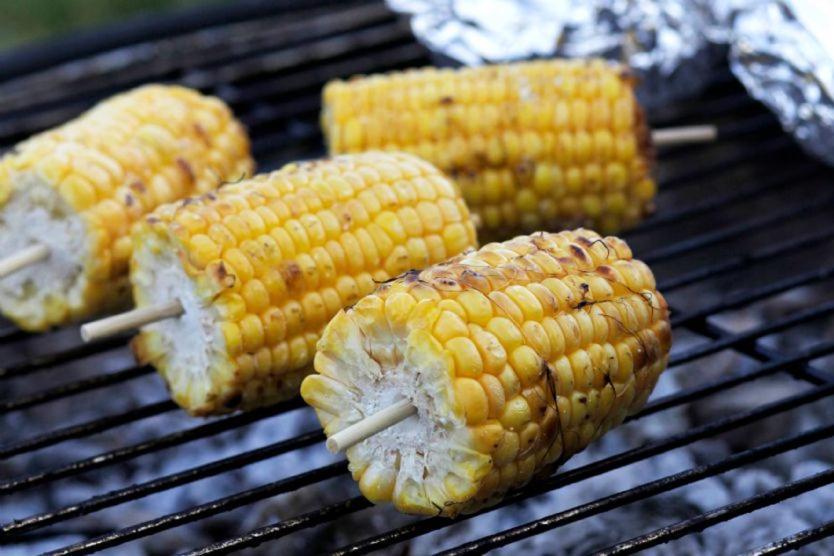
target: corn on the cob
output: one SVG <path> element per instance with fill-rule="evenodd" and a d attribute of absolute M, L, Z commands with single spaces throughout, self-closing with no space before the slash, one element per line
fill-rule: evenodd
<path fill-rule="evenodd" d="M 650 174 L 653 158 L 650 134 L 634 95 L 632 80 L 622 67 L 599 60 L 585 61 L 551 60 L 453 70 L 430 68 L 330 82 L 324 90 L 322 125 L 332 153 L 354 152 L 370 148 L 396 149 L 416 153 L 456 179 L 471 210 L 480 216 L 486 235 L 507 237 L 509 230 L 561 229 L 587 224 L 608 234 L 633 225 L 651 209 L 656 188 Z"/>
<path fill-rule="evenodd" d="M 104 101 L 75 120 L 23 142 L 0 161 L 0 256 L 10 255 L 34 243 L 48 247 L 48 259 L 21 270 L 0 281 L 0 310 L 24 329 L 39 330 L 124 304 L 129 300 L 127 274 L 131 245 L 128 232 L 132 223 L 161 204 L 215 188 L 222 183 L 251 174 L 253 167 L 247 135 L 223 102 L 178 86 L 147 85 Z"/>
<path fill-rule="evenodd" d="M 159 209 L 135 229 L 131 275 L 137 307 L 179 299 L 185 314 L 144 327 L 133 344 L 139 359 L 153 364 L 166 379 L 175 401 L 192 414 L 208 414 L 271 403 L 297 394 L 301 380 L 309 371 L 320 332 L 334 314 L 372 291 L 376 284 L 413 268 L 423 268 L 476 246 L 476 236 L 467 208 L 452 183 L 431 165 L 411 155 L 396 153 L 368 153 L 289 165 L 274 173 L 221 188 L 218 192 Z"/>
<path fill-rule="evenodd" d="M 328 437 L 400 400 L 410 400 L 418 413 L 347 449 L 351 471 L 363 494 L 374 503 L 393 502 L 396 508 L 407 513 L 453 515 L 496 502 L 508 489 L 525 484 L 535 473 L 562 462 L 643 406 L 667 361 L 671 340 L 667 306 L 647 266 L 634 258 L 625 242 L 582 229 L 555 234 L 539 233 L 487 246 L 421 272 L 409 273 L 383 286 L 331 320 L 318 345 L 314 374 L 305 379 L 300 393 L 316 411 Z"/>

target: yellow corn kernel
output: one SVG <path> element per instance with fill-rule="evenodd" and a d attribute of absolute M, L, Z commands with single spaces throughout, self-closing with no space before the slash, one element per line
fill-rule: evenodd
<path fill-rule="evenodd" d="M 19 272 L 0 289 L 0 311 L 24 329 L 36 331 L 121 307 L 129 302 L 129 290 L 126 286 L 132 244 L 128 233 L 134 223 L 160 205 L 177 201 L 187 196 L 208 193 L 227 181 L 244 178 L 254 170 L 247 135 L 223 102 L 179 86 L 147 85 L 107 99 L 72 121 L 32 137 L 8 152 L 0 161 L 0 234 L 21 238 L 21 245 L 34 242 L 46 244 L 54 255 L 49 259 Z M 190 264 L 202 269 L 220 257 L 224 247 L 222 234 L 210 233 L 210 221 L 192 218 L 186 209 L 171 227 L 171 234 L 183 240 Z M 18 201 L 27 196 L 44 210 L 32 210 L 21 229 L 13 229 L 4 211 L 19 211 Z M 50 280 L 35 288 L 19 287 L 35 275 L 65 275 L 67 270 L 52 267 L 70 259 L 77 263 L 71 274 L 59 280 Z M 62 231 L 69 225 L 75 226 L 73 242 L 68 244 L 64 236 L 39 237 L 60 218 Z"/>
<path fill-rule="evenodd" d="M 334 318 L 323 333 L 314 367 L 327 381 L 312 376 L 302 394 L 331 434 L 358 421 L 362 415 L 380 410 L 380 400 L 407 398 L 417 407 L 421 438 L 418 444 L 403 432 L 416 430 L 410 420 L 364 440 L 346 452 L 352 469 L 363 469 L 380 462 L 395 473 L 397 488 L 378 503 L 390 501 L 403 512 L 447 516 L 473 511 L 499 500 L 507 490 L 524 484 L 547 465 L 572 456 L 644 404 L 667 361 L 671 342 L 668 310 L 648 267 L 633 258 L 622 241 L 581 229 L 557 234 L 544 233 L 486 245 L 477 252 L 460 255 L 440 265 L 395 279 L 358 304 Z M 632 327 L 608 325 L 609 316 Z"/>
<path fill-rule="evenodd" d="M 478 378 L 483 372 L 483 362 L 476 346 L 469 338 L 460 336 L 451 339 L 445 343 L 446 347 L 451 353 L 455 361 L 456 376 L 460 376 Z"/>
<path fill-rule="evenodd" d="M 507 354 L 505 349 L 497 337 L 490 332 L 480 329 L 472 330 L 471 338 L 476 346 L 483 360 L 485 372 L 496 375 L 503 371 L 507 361 Z"/>
<path fill-rule="evenodd" d="M 523 337 L 517 325 L 509 319 L 504 317 L 494 317 L 489 322 L 486 329 L 493 334 L 501 343 L 505 350 L 510 352 L 523 344 Z"/>
<path fill-rule="evenodd" d="M 141 359 L 154 364 L 167 379 L 174 396 L 193 414 L 208 414 L 269 404 L 294 396 L 313 359 L 316 343 L 324 326 L 344 307 L 352 305 L 403 270 L 411 268 L 406 244 L 417 241 L 426 264 L 434 264 L 475 245 L 474 227 L 455 187 L 434 167 L 408 154 L 375 152 L 291 165 L 271 174 L 225 186 L 216 193 L 161 208 L 138 225 L 133 236 L 133 248 L 141 255 L 133 258 L 131 276 L 138 307 L 158 299 L 154 289 L 157 259 L 149 254 L 184 251 L 184 270 L 203 308 L 192 318 L 187 315 L 168 324 L 184 327 L 198 319 L 205 333 L 213 335 L 216 329 L 225 342 L 212 343 L 205 369 L 176 356 L 178 335 L 153 326 L 144 328 L 133 344 Z M 428 327 L 447 348 L 460 377 L 479 377 L 487 362 L 470 336 L 464 307 L 455 300 L 449 298 Z M 406 334 L 419 299 L 405 294 L 379 303 L 378 311 L 386 316 L 384 329 Z M 474 381 L 480 395 L 460 397 L 472 420 L 486 420 L 490 404 L 478 381 Z M 420 220 L 421 235 L 411 236 L 399 215 L 422 218 L 420 208 L 438 215 L 435 224 Z M 190 387 L 177 377 L 183 374 L 201 385 L 187 396 L 179 395 L 179 389 Z M 429 201 L 418 197 L 418 180 L 432 190 Z M 454 226 L 461 228 L 447 244 L 441 237 Z M 339 220 L 338 230 L 329 232 L 331 216 Z M 380 361 L 394 357 L 393 351 L 380 351 Z M 440 250 L 429 246 L 432 236 L 442 242 Z M 425 288 L 426 295 L 434 300 L 437 293 L 434 288 Z M 463 392 L 470 392 L 472 384 L 462 384 Z M 215 372 L 220 368 L 233 370 L 228 373 Z"/>
<path fill-rule="evenodd" d="M 528 233 L 545 221 L 559 227 L 585 219 L 597 227 L 605 223 L 631 224 L 630 220 L 611 218 L 609 210 L 623 210 L 602 201 L 605 191 L 622 191 L 634 215 L 633 222 L 650 211 L 655 191 L 650 175 L 652 160 L 649 132 L 632 88 L 632 80 L 620 66 L 596 60 L 553 60 L 459 69 L 455 70 L 428 68 L 331 82 L 329 89 L 338 85 L 341 95 L 323 95 L 322 125 L 332 153 L 353 152 L 371 148 L 392 148 L 419 154 L 456 178 L 470 207 L 480 217 L 487 235 L 497 236 L 509 227 L 520 227 Z M 435 90 L 422 103 L 410 103 L 409 90 Z M 555 212 L 558 205 L 566 208 L 561 214 Z"/>
<path fill-rule="evenodd" d="M 543 360 L 533 348 L 528 345 L 522 345 L 517 348 L 511 353 L 509 361 L 520 381 L 522 385 L 529 385 L 534 383 L 539 379 L 542 372 L 542 366 Z"/>
<path fill-rule="evenodd" d="M 483 374 L 478 379 L 482 386 L 489 402 L 489 418 L 496 418 L 501 415 L 506 401 L 506 397 L 504 391 L 504 387 L 500 380 L 493 375 L 487 374 Z"/>
<path fill-rule="evenodd" d="M 479 382 L 470 378 L 458 378 L 455 382 L 455 395 L 458 402 L 462 406 L 467 423 L 471 425 L 476 425 L 483 422 L 487 419 L 489 412 L 489 402 L 485 393 Z"/>

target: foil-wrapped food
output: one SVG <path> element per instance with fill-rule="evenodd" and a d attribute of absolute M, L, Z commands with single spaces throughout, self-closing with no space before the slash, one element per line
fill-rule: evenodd
<path fill-rule="evenodd" d="M 410 15 L 414 34 L 438 55 L 468 65 L 542 57 L 600 57 L 628 64 L 639 79 L 637 94 L 642 104 L 650 110 L 698 93 L 713 77 L 716 64 L 728 50 L 731 69 L 753 96 L 769 106 L 805 149 L 830 164 L 834 164 L 834 39 L 829 31 L 834 21 L 834 1 L 822 0 L 386 0 L 392 9 Z"/>
<path fill-rule="evenodd" d="M 830 164 L 834 164 L 834 36 L 830 33 L 834 21 L 834 3 L 829 0 L 772 0 L 767 2 L 753 4 L 735 14 L 732 23 L 730 58 L 731 69 L 753 96 L 766 104 L 776 113 L 785 129 L 791 132 L 806 150 Z"/>
<path fill-rule="evenodd" d="M 684 0 L 387 0 L 393 10 L 411 15 L 412 29 L 418 38 L 436 53 L 468 65 L 541 57 L 599 57 L 626 63 L 639 78 L 637 93 L 642 104 L 653 107 L 690 95 L 704 86 L 712 74 L 714 50 L 704 33 L 706 11 Z"/>

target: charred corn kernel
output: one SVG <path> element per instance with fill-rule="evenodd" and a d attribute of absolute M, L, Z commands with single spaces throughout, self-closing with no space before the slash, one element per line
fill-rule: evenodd
<path fill-rule="evenodd" d="M 374 502 L 389 502 L 407 513 L 457 515 L 500 500 L 507 490 L 524 484 L 535 474 L 583 449 L 586 445 L 642 407 L 667 362 L 671 342 L 668 309 L 647 266 L 632 259 L 630 250 L 621 240 L 582 229 L 555 234 L 539 233 L 485 246 L 418 273 L 410 273 L 381 286 L 350 309 L 338 313 L 324 329 L 315 363 L 317 373 L 305 379 L 301 396 L 315 408 L 329 436 L 398 399 L 408 399 L 417 409 L 418 414 L 351 447 L 346 453 L 361 491 Z M 383 479 L 366 479 L 363 471 L 376 463 L 395 473 L 393 491 Z M 604 326 L 601 321 L 624 322 L 622 313 L 628 311 L 633 326 Z M 515 306 L 521 321 L 504 315 L 508 301 Z M 455 475 L 454 492 L 448 491 L 448 474 Z M 489 312 L 481 301 L 489 299 Z"/>
<path fill-rule="evenodd" d="M 651 210 L 656 188 L 650 176 L 653 159 L 650 135 L 633 90 L 633 80 L 623 67 L 598 60 L 546 60 L 454 70 L 430 68 L 333 81 L 324 88 L 322 122 L 331 153 L 359 152 L 368 149 L 387 148 L 420 154 L 456 179 L 472 211 L 480 216 L 486 236 L 506 235 L 508 227 L 530 232 L 533 226 L 558 229 L 581 222 L 611 232 L 632 225 Z M 619 191 L 620 195 L 609 201 L 606 192 Z M 553 211 L 557 205 L 565 208 L 560 212 Z"/>
<path fill-rule="evenodd" d="M 129 299 L 128 264 L 132 245 L 128 233 L 133 223 L 162 204 L 211 190 L 228 181 L 235 181 L 252 173 L 253 164 L 245 131 L 221 101 L 178 86 L 149 85 L 115 96 L 68 123 L 28 139 L 0 160 L 0 257 L 5 257 L 35 242 L 49 247 L 49 258 L 0 280 L 0 311 L 25 330 L 41 330 L 126 305 Z M 220 257 L 223 248 L 216 235 L 209 234 L 207 223 L 184 219 L 178 222 L 176 233 L 188 236 L 190 256 L 200 265 Z"/>
<path fill-rule="evenodd" d="M 276 172 L 226 186 L 213 193 L 161 208 L 135 227 L 131 275 L 137 307 L 179 298 L 185 315 L 144 327 L 133 344 L 139 359 L 154 364 L 167 381 L 176 401 L 192 414 L 203 415 L 267 404 L 296 395 L 301 380 L 309 371 L 319 335 L 326 322 L 342 308 L 358 302 L 381 282 L 395 276 L 380 264 L 401 250 L 406 242 L 427 243 L 426 225 L 408 230 L 396 217 L 405 209 L 415 211 L 418 202 L 438 209 L 440 232 L 455 224 L 464 227 L 465 243 L 443 244 L 443 257 L 475 246 L 475 233 L 466 208 L 454 187 L 432 166 L 408 154 L 378 152 L 289 165 Z M 449 357 L 461 377 L 483 374 L 483 359 L 469 335 L 464 308 L 450 297 L 441 311 L 432 305 L 427 328 L 448 345 Z M 397 330 L 406 330 L 419 304 L 413 294 L 389 297 L 377 308 Z M 414 196 L 392 194 L 393 189 L 410 190 L 417 180 L 430 184 L 432 201 L 422 201 Z M 465 405 L 473 422 L 485 421 L 490 405 L 481 389 L 482 401 Z M 390 486 L 379 486 L 385 475 L 379 470 L 374 496 L 391 497 Z M 393 358 L 397 347 L 375 346 L 382 362 Z M 439 203 L 456 205 L 454 220 L 446 220 Z M 337 231 L 327 232 L 329 215 L 342 219 Z M 427 257 L 426 263 L 440 263 L 444 258 Z M 464 383 L 466 393 L 473 387 Z"/>

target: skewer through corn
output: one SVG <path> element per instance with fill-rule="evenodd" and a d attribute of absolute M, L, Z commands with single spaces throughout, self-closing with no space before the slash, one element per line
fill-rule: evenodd
<path fill-rule="evenodd" d="M 315 409 L 328 437 L 387 408 L 407 408 L 407 400 L 416 410 L 416 416 L 402 410 L 396 419 L 404 419 L 347 449 L 348 465 L 363 494 L 374 503 L 392 502 L 400 512 L 452 516 L 497 502 L 507 490 L 524 485 L 535 474 L 565 461 L 644 405 L 667 361 L 671 341 L 668 308 L 648 267 L 634 258 L 624 241 L 581 229 L 557 234 L 540 233 L 491 244 L 420 272 L 411 272 L 383 286 L 331 320 L 318 345 L 314 373 L 303 381 L 301 395 Z"/>
<path fill-rule="evenodd" d="M 162 204 L 215 188 L 225 181 L 236 180 L 252 173 L 253 167 L 247 134 L 222 101 L 179 86 L 148 85 L 110 98 L 64 126 L 39 134 L 19 145 L 0 161 L 0 252 L 6 277 L 0 280 L 0 311 L 26 330 L 41 330 L 126 304 L 129 298 L 127 275 L 131 246 L 128 232 L 133 222 Z"/>
<path fill-rule="evenodd" d="M 548 60 L 452 70 L 428 68 L 334 81 L 326 86 L 323 96 L 322 126 L 332 154 L 380 148 L 413 152 L 438 166 L 457 181 L 471 210 L 481 218 L 486 236 L 505 239 L 511 230 L 562 229 L 585 224 L 608 233 L 632 226 L 651 210 L 656 187 L 651 175 L 653 152 L 650 133 L 633 90 L 633 80 L 624 68 L 604 61 Z"/>
<path fill-rule="evenodd" d="M 289 165 L 276 172 L 225 186 L 216 192 L 160 208 L 136 227 L 130 276 L 136 304 L 139 308 L 179 301 L 182 315 L 145 326 L 133 342 L 138 359 L 153 364 L 166 380 L 174 400 L 192 414 L 202 415 L 261 405 L 296 396 L 301 380 L 309 372 L 320 333 L 332 316 L 374 290 L 377 284 L 413 268 L 423 268 L 476 246 L 475 231 L 466 206 L 452 183 L 431 165 L 411 155 L 396 153 L 367 153 Z"/>

